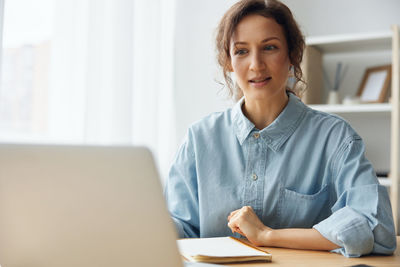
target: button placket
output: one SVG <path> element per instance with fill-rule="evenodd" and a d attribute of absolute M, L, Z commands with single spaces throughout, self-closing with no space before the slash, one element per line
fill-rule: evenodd
<path fill-rule="evenodd" d="M 250 137 L 247 144 L 249 149 L 247 154 L 249 158 L 246 160 L 247 164 L 246 169 L 244 196 L 243 206 L 244 205 L 253 207 L 254 211 L 256 212 L 257 216 L 261 218 L 263 210 L 263 196 L 264 184 L 265 160 L 266 152 L 264 148 L 260 132 L 254 132 L 248 137 Z"/>

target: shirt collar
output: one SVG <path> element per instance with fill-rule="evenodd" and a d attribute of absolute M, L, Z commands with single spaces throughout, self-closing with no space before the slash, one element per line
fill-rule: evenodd
<path fill-rule="evenodd" d="M 272 123 L 260 131 L 256 129 L 254 124 L 243 114 L 242 108 L 241 108 L 244 102 L 244 97 L 241 98 L 232 109 L 232 119 L 235 133 L 241 145 L 247 138 L 251 132 L 259 132 L 260 136 L 272 150 L 277 151 L 292 134 L 296 130 L 306 111 L 306 106 L 302 103 L 300 99 L 293 94 L 289 92 L 289 99 L 288 103 L 284 109 Z"/>

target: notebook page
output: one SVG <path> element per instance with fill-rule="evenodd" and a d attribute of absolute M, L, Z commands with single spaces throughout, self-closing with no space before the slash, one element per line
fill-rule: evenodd
<path fill-rule="evenodd" d="M 249 256 L 264 256 L 267 254 L 265 253 L 249 247 L 229 237 L 218 237 L 214 238 L 209 238 L 187 239 L 178 240 L 177 242 L 181 255 L 188 255 L 192 256 L 196 255 L 200 255 L 216 257 L 226 257 Z"/>

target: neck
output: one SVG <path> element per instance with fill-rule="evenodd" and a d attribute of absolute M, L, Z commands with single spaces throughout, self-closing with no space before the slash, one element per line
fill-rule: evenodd
<path fill-rule="evenodd" d="M 273 122 L 279 115 L 286 106 L 288 102 L 288 96 L 285 91 L 283 94 L 279 94 L 273 97 L 266 99 L 247 99 L 246 96 L 242 108 L 244 115 L 254 124 L 257 129 L 261 130 L 265 128 Z"/>

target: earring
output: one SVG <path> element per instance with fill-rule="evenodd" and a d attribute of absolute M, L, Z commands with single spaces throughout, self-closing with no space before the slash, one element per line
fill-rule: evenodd
<path fill-rule="evenodd" d="M 289 70 L 289 77 L 294 77 L 294 66 L 292 65 L 290 65 Z"/>

